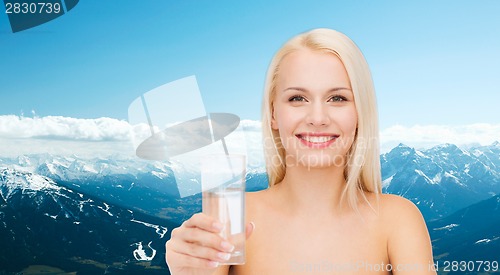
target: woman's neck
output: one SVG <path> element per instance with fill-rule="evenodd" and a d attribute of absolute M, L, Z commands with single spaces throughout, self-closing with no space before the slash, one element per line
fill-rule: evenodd
<path fill-rule="evenodd" d="M 345 185 L 344 171 L 343 167 L 338 167 L 334 166 L 322 168 L 313 168 L 302 166 L 295 166 L 293 167 L 287 167 L 284 179 L 280 183 L 273 187 L 274 191 L 278 193 L 283 202 L 287 207 L 287 211 L 294 215 L 315 216 L 322 215 L 339 215 L 345 209 L 345 203 L 339 204 Z"/>

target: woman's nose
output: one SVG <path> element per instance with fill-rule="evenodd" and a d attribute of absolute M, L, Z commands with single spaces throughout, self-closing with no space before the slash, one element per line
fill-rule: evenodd
<path fill-rule="evenodd" d="M 327 108 L 324 104 L 318 103 L 314 104 L 309 105 L 306 121 L 306 123 L 315 126 L 324 126 L 329 124 L 330 123 L 330 119 Z"/>

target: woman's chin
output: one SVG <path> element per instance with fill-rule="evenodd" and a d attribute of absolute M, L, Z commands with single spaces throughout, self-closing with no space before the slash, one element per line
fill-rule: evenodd
<path fill-rule="evenodd" d="M 296 167 L 307 168 L 308 170 L 315 169 L 320 169 L 338 167 L 345 167 L 345 159 L 344 155 L 309 154 L 305 155 L 299 155 L 288 159 L 287 164 L 288 168 Z"/>

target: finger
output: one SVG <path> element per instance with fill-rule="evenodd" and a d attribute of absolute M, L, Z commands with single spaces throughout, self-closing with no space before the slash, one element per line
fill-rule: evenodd
<path fill-rule="evenodd" d="M 207 231 L 219 233 L 223 228 L 223 224 L 218 221 L 212 217 L 202 213 L 196 213 L 198 214 L 194 214 L 191 218 L 184 222 L 182 226 L 190 228 L 191 227 L 195 227 L 200 228 Z"/>
<path fill-rule="evenodd" d="M 199 228 L 184 228 L 177 236 L 184 242 L 189 243 L 193 243 L 199 245 L 208 247 L 225 252 L 230 252 L 234 249 L 234 245 L 231 244 L 226 240 L 216 233 L 203 230 Z"/>
<path fill-rule="evenodd" d="M 175 267 L 188 267 L 192 268 L 211 269 L 217 268 L 221 264 L 217 261 L 212 261 L 207 259 L 199 258 L 194 257 L 180 253 L 175 253 L 177 252 L 170 251 L 166 260 L 167 264 L 170 268 Z"/>
<path fill-rule="evenodd" d="M 254 222 L 251 222 L 246 225 L 246 239 L 248 239 L 255 229 L 255 225 Z"/>
<path fill-rule="evenodd" d="M 223 252 L 209 247 L 201 246 L 197 244 L 191 243 L 181 243 L 183 244 L 176 243 L 172 243 L 169 248 L 170 248 L 172 252 L 182 254 L 187 256 L 196 258 L 203 259 L 215 262 L 223 262 L 229 260 L 231 254 L 227 252 Z"/>

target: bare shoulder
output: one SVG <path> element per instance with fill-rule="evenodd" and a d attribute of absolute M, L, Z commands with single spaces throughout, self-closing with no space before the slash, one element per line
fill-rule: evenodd
<path fill-rule="evenodd" d="M 431 270 L 427 269 L 429 263 L 432 263 L 432 247 L 425 221 L 421 213 L 415 204 L 409 200 L 400 196 L 387 194 L 381 194 L 379 198 L 380 215 L 387 229 L 388 234 L 387 239 L 387 250 L 391 264 L 415 264 L 422 267 L 421 273 L 415 274 L 436 274 Z M 400 272 L 395 271 L 394 274 L 399 274 Z"/>
<path fill-rule="evenodd" d="M 406 198 L 400 196 L 389 194 L 378 194 L 365 192 L 367 193 L 364 194 L 369 204 L 361 202 L 360 205 L 360 209 L 364 209 L 365 217 L 372 217 L 372 220 L 376 222 L 381 231 L 381 232 L 385 232 L 388 240 L 395 227 L 396 228 L 401 228 L 402 226 L 420 224 L 424 223 L 423 217 L 415 204 Z"/>
<path fill-rule="evenodd" d="M 417 206 L 411 201 L 401 196 L 389 194 L 381 194 L 379 197 L 379 214 L 382 223 L 388 233 L 389 244 L 393 239 L 400 238 L 411 237 L 412 235 L 417 233 L 422 236 L 428 234 L 427 228 L 423 217 Z"/>
<path fill-rule="evenodd" d="M 388 222 L 392 221 L 397 222 L 398 219 L 411 220 L 415 220 L 422 221 L 423 219 L 422 214 L 414 203 L 407 199 L 403 197 L 397 195 L 387 194 L 381 194 L 379 197 L 379 202 L 380 212 L 383 218 L 387 220 Z"/>

